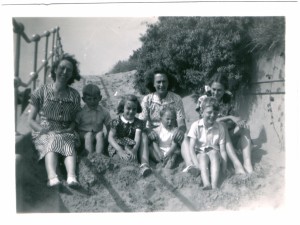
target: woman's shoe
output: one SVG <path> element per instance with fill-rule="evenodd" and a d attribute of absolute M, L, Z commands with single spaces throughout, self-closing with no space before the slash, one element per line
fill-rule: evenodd
<path fill-rule="evenodd" d="M 56 177 L 50 178 L 47 183 L 48 188 L 49 187 L 53 187 L 57 186 L 61 184 L 61 182 L 58 178 L 57 175 Z"/>
<path fill-rule="evenodd" d="M 80 185 L 75 176 L 68 176 L 67 181 L 67 185 L 70 187 L 76 187 L 80 186 Z"/>

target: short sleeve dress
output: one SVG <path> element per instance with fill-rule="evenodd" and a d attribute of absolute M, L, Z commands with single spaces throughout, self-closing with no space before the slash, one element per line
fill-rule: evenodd
<path fill-rule="evenodd" d="M 135 133 L 137 129 L 143 131 L 144 127 L 144 122 L 138 118 L 134 118 L 133 122 L 129 122 L 125 123 L 121 118 L 121 115 L 117 118 L 112 120 L 111 123 L 111 128 L 115 129 L 116 131 L 116 137 L 115 139 L 117 143 L 123 147 L 127 146 L 126 145 L 130 146 L 134 146 L 136 144 L 134 140 L 135 136 Z M 108 148 L 109 156 L 113 157 L 112 156 L 116 153 L 116 151 L 110 144 Z"/>
<path fill-rule="evenodd" d="M 68 86 L 68 95 L 63 98 L 59 98 L 55 97 L 54 92 L 54 84 L 48 84 L 41 87 L 34 91 L 31 97 L 30 103 L 38 109 L 39 114 L 39 121 L 40 125 L 44 128 L 48 128 L 50 131 L 49 133 L 40 135 L 40 132 L 32 131 L 32 136 L 33 142 L 37 151 L 39 155 L 38 160 L 42 159 L 48 152 L 55 152 L 60 154 L 64 156 L 69 156 L 73 154 L 76 148 L 80 146 L 80 142 L 78 134 L 74 131 L 69 133 L 65 133 L 57 134 L 51 131 L 59 131 L 68 128 L 75 119 L 76 114 L 80 109 L 80 94 L 74 89 Z"/>
<path fill-rule="evenodd" d="M 163 99 L 161 100 L 156 93 L 151 93 L 145 96 L 144 97 L 141 103 L 142 108 L 142 112 L 139 115 L 139 119 L 146 121 L 146 127 L 149 128 L 154 128 L 159 126 L 160 124 L 160 111 L 165 107 L 172 107 L 175 109 L 176 113 L 177 119 L 185 119 L 185 114 L 182 100 L 180 96 L 170 91 L 168 91 L 167 96 Z"/>

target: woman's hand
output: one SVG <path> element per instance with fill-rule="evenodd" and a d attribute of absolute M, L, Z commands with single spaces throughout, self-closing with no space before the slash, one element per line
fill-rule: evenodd
<path fill-rule="evenodd" d="M 41 135 L 46 134 L 50 131 L 48 128 L 43 128 L 41 129 L 39 134 Z"/>
<path fill-rule="evenodd" d="M 150 140 L 153 141 L 154 141 L 158 140 L 158 136 L 156 132 L 152 130 L 151 129 L 148 133 L 148 135 L 147 135 Z"/>
<path fill-rule="evenodd" d="M 238 127 L 243 128 L 248 128 L 248 126 L 246 122 L 246 120 L 238 120 L 236 123 Z"/>

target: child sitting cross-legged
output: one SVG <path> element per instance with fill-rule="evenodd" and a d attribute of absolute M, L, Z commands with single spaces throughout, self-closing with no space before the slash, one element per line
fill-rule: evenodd
<path fill-rule="evenodd" d="M 174 133 L 176 129 L 176 112 L 174 108 L 168 106 L 163 108 L 160 112 L 160 116 L 161 120 L 160 125 L 153 130 L 157 133 L 158 139 L 152 142 L 153 149 L 149 152 L 152 157 L 157 162 L 162 162 L 163 166 L 169 169 L 174 168 L 176 159 L 180 152 L 180 144 L 175 142 L 174 138 Z"/>
<path fill-rule="evenodd" d="M 219 105 L 216 99 L 211 97 L 206 97 L 201 104 L 201 108 L 202 118 L 196 121 L 192 124 L 188 135 L 190 138 L 190 153 L 194 164 L 198 166 L 201 172 L 202 181 L 204 190 L 216 189 L 218 185 L 219 174 L 220 172 L 220 168 L 222 165 L 222 172 L 225 173 L 227 164 L 227 158 L 225 146 L 225 132 L 224 128 L 222 124 L 216 121 L 219 109 Z"/>
<path fill-rule="evenodd" d="M 104 124 L 108 134 L 110 129 L 110 125 L 111 117 L 109 111 L 98 103 L 102 100 L 102 96 L 100 90 L 98 86 L 93 84 L 88 84 L 83 87 L 83 95 L 82 99 L 85 103 L 85 105 L 80 112 L 76 115 L 76 123 L 78 131 L 80 135 L 81 140 L 84 142 L 84 146 L 85 150 L 89 153 L 96 151 L 96 153 L 104 153 L 104 149 L 107 139 L 107 137 L 103 130 Z"/>
<path fill-rule="evenodd" d="M 118 118 L 111 120 L 111 129 L 109 133 L 108 139 L 109 143 L 108 151 L 110 157 L 117 157 L 123 160 L 132 161 L 137 161 L 137 152 L 139 148 L 141 140 L 141 136 L 143 129 L 143 121 L 139 120 L 136 116 L 137 113 L 141 112 L 141 107 L 137 97 L 134 95 L 126 95 L 122 97 L 122 98 L 117 107 Z"/>

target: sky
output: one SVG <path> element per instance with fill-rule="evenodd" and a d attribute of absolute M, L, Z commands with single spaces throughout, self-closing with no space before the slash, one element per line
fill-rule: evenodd
<path fill-rule="evenodd" d="M 26 34 L 30 38 L 35 34 L 43 34 L 46 30 L 50 31 L 58 26 L 64 51 L 74 55 L 80 63 L 80 70 L 82 75 L 100 75 L 107 72 L 120 60 L 127 60 L 134 50 L 140 48 L 142 44 L 139 39 L 146 31 L 148 24 L 157 22 L 157 17 L 92 17 L 94 18 L 87 17 L 83 18 L 73 17 L 25 17 L 15 17 L 16 21 L 24 25 Z M 33 69 L 33 64 L 34 44 L 29 44 L 21 40 L 21 77 L 28 75 Z M 45 37 L 39 43 L 38 64 L 39 66 L 44 56 L 45 42 Z M 49 39 L 49 49 L 52 45 L 52 36 Z M 33 57 L 25 57 L 29 55 Z"/>

